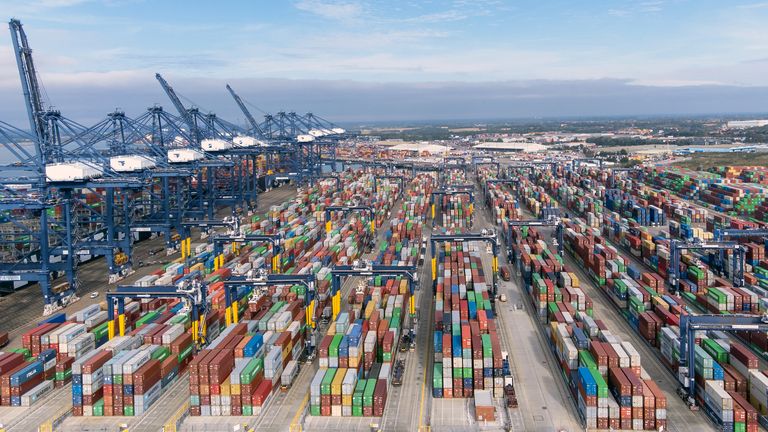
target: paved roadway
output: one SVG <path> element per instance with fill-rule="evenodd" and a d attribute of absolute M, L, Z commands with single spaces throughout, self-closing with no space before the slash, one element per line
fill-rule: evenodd
<path fill-rule="evenodd" d="M 418 271 L 420 283 L 419 290 L 414 294 L 417 296 L 416 305 L 419 321 L 416 337 L 416 350 L 398 354 L 398 358 L 405 359 L 405 370 L 401 387 L 391 386 L 385 411 L 380 423 L 382 430 L 391 431 L 415 430 L 418 425 L 424 424 L 423 416 L 426 411 L 424 406 L 431 397 L 431 375 L 426 372 L 431 371 L 432 339 L 431 335 L 432 323 L 432 308 L 431 269 L 430 265 L 431 255 L 429 244 L 427 243 L 424 264 Z M 425 222 L 422 235 L 428 239 L 431 234 L 431 227 Z"/>
<path fill-rule="evenodd" d="M 11 329 L 11 348 L 21 347 L 21 334 L 35 326 L 42 318 L 43 301 L 36 284 L 2 298 L 0 302 L 0 329 Z M 0 423 L 6 424 L 6 430 L 26 432 L 50 419 L 52 415 L 71 407 L 71 389 L 69 386 L 61 389 L 55 389 L 45 400 L 28 408 L 20 407 L 0 407 Z M 103 300 L 103 293 L 111 287 L 104 279 L 106 273 L 104 259 L 100 258 L 86 263 L 80 267 L 79 276 L 83 282 L 82 299 L 62 310 L 69 314 Z M 188 397 L 188 379 L 180 378 L 174 387 L 174 391 L 165 393 L 155 405 L 169 409 L 152 410 L 152 424 L 162 424 L 169 419 Z M 81 427 L 91 430 L 103 430 L 99 425 L 110 424 L 116 427 L 122 423 L 131 424 L 138 421 L 142 424 L 146 424 L 142 417 L 87 418 L 83 417 L 69 417 L 61 427 L 76 430 Z M 270 206 L 279 204 L 296 196 L 296 187 L 285 186 L 278 189 L 274 189 L 259 196 L 258 213 L 265 213 Z M 149 250 L 164 246 L 163 238 L 156 238 L 135 244 L 134 263 L 140 260 L 161 259 L 164 263 L 175 259 L 178 255 L 149 257 Z M 117 284 L 129 284 L 161 267 L 161 264 L 141 268 Z M 96 290 L 101 294 L 95 299 L 90 299 L 87 294 Z M 230 213 L 221 209 L 220 214 L 225 215 Z M 170 404 L 177 408 L 166 406 L 166 398 Z"/>
<path fill-rule="evenodd" d="M 537 321 L 526 290 L 518 279 L 514 278 L 511 282 L 500 281 L 499 293 L 507 293 L 507 303 L 497 302 L 497 317 L 500 341 L 509 354 L 511 371 L 514 379 L 519 408 L 510 410 L 512 414 L 510 428 L 517 431 L 540 430 L 564 430 L 573 431 L 580 430 L 580 423 L 569 393 L 561 374 L 558 362 L 549 347 L 549 342 Z M 493 227 L 493 221 L 490 209 L 483 203 L 477 215 L 482 227 Z M 505 261 L 506 255 L 502 247 L 500 262 Z M 489 263 L 485 268 L 491 268 Z"/>
<path fill-rule="evenodd" d="M 547 341 L 529 310 L 526 293 L 518 283 L 500 281 L 499 293 L 506 292 L 508 299 L 506 303 L 497 302 L 497 325 L 502 349 L 509 353 L 511 372 L 516 384 L 519 407 L 515 409 L 507 409 L 503 399 L 497 399 L 497 421 L 486 425 L 477 424 L 474 419 L 474 407 L 471 399 L 434 399 L 432 427 L 436 430 L 468 430 L 505 429 L 518 431 L 541 430 L 580 430 L 579 424 L 564 383 L 560 376 L 557 361 L 549 350 Z M 493 227 L 490 210 L 478 198 L 473 231 Z M 491 255 L 485 252 L 485 244 L 479 244 L 486 276 L 491 274 Z M 524 309 L 519 309 L 517 305 L 524 305 Z M 505 254 L 501 252 L 502 260 Z"/>

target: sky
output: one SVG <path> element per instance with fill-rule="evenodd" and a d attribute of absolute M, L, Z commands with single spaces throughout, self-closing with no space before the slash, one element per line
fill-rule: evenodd
<path fill-rule="evenodd" d="M 84 124 L 95 123 L 117 107 L 136 117 L 154 103 L 173 109 L 153 75 L 161 72 L 187 103 L 239 123 L 245 119 L 225 90 L 229 82 L 257 117 L 280 110 L 315 113 L 336 123 L 405 120 L 492 119 L 573 116 L 614 116 L 768 112 L 768 1 L 656 0 L 643 1 L 495 0 L 224 0 L 0 0 L 0 11 L 23 22 L 46 95 L 46 104 L 60 109 L 65 116 Z M 26 116 L 9 32 L 0 33 L 0 120 L 26 127 Z"/>

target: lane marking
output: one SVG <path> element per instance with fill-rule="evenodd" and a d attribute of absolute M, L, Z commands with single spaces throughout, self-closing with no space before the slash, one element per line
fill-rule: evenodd
<path fill-rule="evenodd" d="M 303 399 L 301 404 L 295 415 L 293 417 L 291 421 L 291 426 L 298 423 L 296 422 L 304 410 L 309 400 L 309 394 L 306 394 Z"/>

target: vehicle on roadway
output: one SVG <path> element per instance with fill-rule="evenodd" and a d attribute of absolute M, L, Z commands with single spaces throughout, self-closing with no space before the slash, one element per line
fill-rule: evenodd
<path fill-rule="evenodd" d="M 98 297 L 99 295 L 100 294 L 96 291 L 95 291 L 91 293 L 89 297 L 92 299 L 94 299 Z"/>
<path fill-rule="evenodd" d="M 395 386 L 402 386 L 402 380 L 404 373 L 404 361 L 400 358 L 395 364 L 393 372 L 392 385 Z"/>
<path fill-rule="evenodd" d="M 500 275 L 503 281 L 509 281 L 511 278 L 511 273 L 508 267 L 508 266 L 505 265 L 500 267 Z"/>
<path fill-rule="evenodd" d="M 411 338 L 409 333 L 404 333 L 401 339 L 400 346 L 400 352 L 407 352 L 411 344 Z"/>

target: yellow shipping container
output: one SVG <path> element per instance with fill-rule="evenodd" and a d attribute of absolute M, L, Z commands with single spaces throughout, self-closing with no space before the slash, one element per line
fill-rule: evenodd
<path fill-rule="evenodd" d="M 342 395 L 342 405 L 347 406 L 351 406 L 352 404 L 352 395 Z"/>
<path fill-rule="evenodd" d="M 569 272 L 568 274 L 571 279 L 571 286 L 574 288 L 579 288 L 580 286 L 579 278 L 578 277 L 575 273 Z"/>
<path fill-rule="evenodd" d="M 231 395 L 231 389 L 230 378 L 228 377 L 222 382 L 221 387 L 221 395 L 223 396 L 227 396 Z"/>
<path fill-rule="evenodd" d="M 407 280 L 404 279 L 400 281 L 399 294 L 403 295 L 407 293 L 408 291 L 408 284 Z"/>
<path fill-rule="evenodd" d="M 664 310 L 669 310 L 669 304 L 660 297 L 658 296 L 653 296 L 651 299 L 653 304 L 657 307 L 660 307 L 666 309 Z"/>
<path fill-rule="evenodd" d="M 365 312 L 364 316 L 366 320 L 370 319 L 371 316 L 375 309 L 375 305 L 374 302 L 368 302 L 368 304 L 366 306 Z"/>
<path fill-rule="evenodd" d="M 342 395 L 342 385 L 347 369 L 345 368 L 339 368 L 336 373 L 332 382 L 331 387 L 331 395 Z"/>

